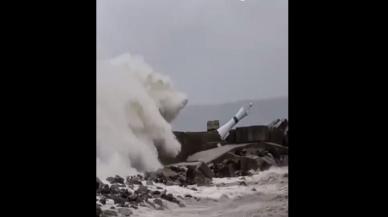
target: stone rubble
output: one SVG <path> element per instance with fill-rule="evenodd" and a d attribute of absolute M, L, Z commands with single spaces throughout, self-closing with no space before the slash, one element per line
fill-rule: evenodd
<path fill-rule="evenodd" d="M 185 207 L 183 200 L 192 198 L 198 200 L 200 199 L 188 194 L 177 197 L 162 187 L 155 185 L 158 183 L 168 186 L 176 185 L 177 186 L 186 187 L 191 190 L 196 191 L 198 190 L 191 185 L 204 186 L 211 186 L 213 177 L 220 178 L 242 176 L 238 185 L 247 186 L 244 176 L 251 176 L 254 171 L 262 171 L 267 170 L 272 166 L 288 166 L 288 142 L 284 138 L 288 139 L 288 121 L 279 119 L 270 124 L 269 128 L 273 139 L 283 143 L 279 144 L 271 142 L 252 143 L 217 147 L 196 153 L 194 158 L 192 154 L 190 158 L 195 160 L 167 165 L 160 169 L 154 172 L 149 172 L 142 175 L 129 176 L 124 178 L 117 175 L 106 179 L 109 184 L 106 184 L 96 177 L 96 217 L 103 217 L 114 216 L 123 217 L 132 216 L 133 210 L 142 207 L 146 207 L 157 210 L 162 210 L 167 208 L 167 202 L 176 204 L 180 207 Z M 254 187 L 251 191 L 257 191 Z M 264 180 L 270 183 L 271 180 Z"/>

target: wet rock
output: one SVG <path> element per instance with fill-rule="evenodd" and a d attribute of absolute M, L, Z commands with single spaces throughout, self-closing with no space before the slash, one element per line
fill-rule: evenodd
<path fill-rule="evenodd" d="M 158 186 L 157 185 L 157 189 L 164 189 L 162 187 Z"/>
<path fill-rule="evenodd" d="M 120 189 L 118 185 L 111 185 L 110 189 L 110 193 L 113 194 L 115 194 L 120 193 Z"/>
<path fill-rule="evenodd" d="M 120 191 L 120 197 L 124 198 L 124 199 L 128 198 L 131 194 L 127 189 L 124 189 Z"/>
<path fill-rule="evenodd" d="M 158 210 L 162 210 L 166 207 L 165 206 L 162 201 L 163 200 L 156 198 L 158 199 L 154 199 L 153 202 L 155 204 L 156 208 L 154 208 Z"/>
<path fill-rule="evenodd" d="M 169 194 L 162 194 L 162 198 L 166 200 L 171 201 L 171 202 L 175 199 L 171 193 Z"/>
<path fill-rule="evenodd" d="M 180 203 L 170 192 L 169 194 L 165 194 L 161 195 L 161 198 L 165 199 L 165 200 L 179 204 Z"/>
<path fill-rule="evenodd" d="M 249 176 L 253 176 L 255 171 L 253 170 L 249 170 L 246 175 Z"/>
<path fill-rule="evenodd" d="M 156 179 L 153 180 L 156 182 L 163 183 L 167 185 L 173 185 L 177 183 L 174 183 L 177 179 L 179 175 L 179 174 L 170 168 L 169 167 L 165 167 L 161 169 L 160 168 L 157 172 L 156 170 Z"/>
<path fill-rule="evenodd" d="M 240 166 L 240 162 L 239 164 L 238 160 L 232 159 L 226 159 L 220 163 L 217 164 L 216 178 L 217 177 L 221 177 L 219 178 L 226 177 L 235 177 L 237 173 L 238 176 L 240 172 L 240 170 L 239 172 Z M 229 156 L 228 154 L 227 156 Z M 231 154 L 230 156 L 232 156 Z"/>
<path fill-rule="evenodd" d="M 260 170 L 260 171 L 264 171 L 269 169 L 271 167 L 271 163 L 270 165 L 265 159 L 264 161 L 264 157 L 259 157 L 257 160 L 258 166 Z"/>
<path fill-rule="evenodd" d="M 185 197 L 188 198 L 192 198 L 192 195 L 188 194 L 186 194 Z"/>
<path fill-rule="evenodd" d="M 100 207 L 98 206 L 96 206 L 96 217 L 99 217 L 101 215 L 102 211 Z"/>
<path fill-rule="evenodd" d="M 123 204 L 119 204 L 119 207 L 126 208 L 130 207 L 128 206 L 130 205 L 126 202 Z"/>
<path fill-rule="evenodd" d="M 154 199 L 153 202 L 158 205 L 161 206 L 163 206 L 163 204 L 162 200 L 157 198 L 158 199 Z"/>
<path fill-rule="evenodd" d="M 118 212 L 124 216 L 129 216 L 134 213 L 128 208 L 120 208 L 119 207 Z"/>
<path fill-rule="evenodd" d="M 147 173 L 147 180 L 151 180 L 155 183 L 162 183 L 169 186 L 173 185 L 186 186 L 188 185 L 188 181 L 187 176 L 188 167 L 195 167 L 201 164 L 197 162 L 190 162 L 188 163 L 183 163 L 181 166 L 180 164 L 170 165 L 163 168 L 153 173 Z"/>
<path fill-rule="evenodd" d="M 246 182 L 244 181 L 240 182 L 239 184 L 244 186 L 248 186 Z"/>
<path fill-rule="evenodd" d="M 103 197 L 101 198 L 100 198 L 99 202 L 104 205 L 106 204 L 106 199 L 107 198 Z"/>
<path fill-rule="evenodd" d="M 138 204 L 143 202 L 148 198 L 146 196 L 142 195 L 138 195 L 135 202 L 139 203 Z"/>
<path fill-rule="evenodd" d="M 259 156 L 243 156 L 241 157 L 240 158 L 240 171 L 241 175 L 248 175 L 248 171 L 253 170 L 257 170 L 259 167 L 259 165 L 257 161 L 258 157 Z"/>
<path fill-rule="evenodd" d="M 165 185 L 170 186 L 174 185 L 178 185 L 178 183 L 171 180 L 167 180 L 167 183 L 166 181 Z"/>
<path fill-rule="evenodd" d="M 137 201 L 137 199 L 138 195 L 136 194 L 132 194 L 126 199 L 131 202 L 136 201 Z"/>
<path fill-rule="evenodd" d="M 276 162 L 274 156 L 270 153 L 268 153 L 263 157 L 262 158 L 265 162 L 271 166 L 274 165 L 276 165 Z"/>
<path fill-rule="evenodd" d="M 132 203 L 131 208 L 138 209 L 138 206 L 134 204 L 133 205 Z"/>
<path fill-rule="evenodd" d="M 254 188 L 250 189 L 253 191 L 258 191 Z"/>
<path fill-rule="evenodd" d="M 164 168 L 160 171 L 161 175 L 167 178 L 172 178 L 178 175 L 178 173 L 174 171 L 174 170 L 169 167 L 166 167 Z"/>
<path fill-rule="evenodd" d="M 187 169 L 184 165 L 171 165 L 169 168 L 175 172 L 179 174 L 184 173 L 188 170 Z"/>
<path fill-rule="evenodd" d="M 161 194 L 161 192 L 157 190 L 155 192 L 154 190 L 151 194 L 154 196 L 160 196 Z"/>
<path fill-rule="evenodd" d="M 144 201 L 140 202 L 139 201 L 138 206 L 144 207 L 147 207 Z"/>
<path fill-rule="evenodd" d="M 188 167 L 187 175 L 187 179 L 189 184 L 198 184 L 198 182 L 200 183 L 204 182 L 204 181 L 206 177 L 202 174 L 194 167 L 190 167 L 189 169 Z"/>
<path fill-rule="evenodd" d="M 124 178 L 121 177 L 117 175 L 115 177 L 115 182 L 120 184 L 124 184 Z"/>
<path fill-rule="evenodd" d="M 105 184 L 104 184 L 102 188 L 100 189 L 100 193 L 103 194 L 109 194 L 110 193 L 110 189 L 109 185 Z"/>
<path fill-rule="evenodd" d="M 210 168 L 206 165 L 208 164 L 202 163 L 196 168 L 205 176 L 205 177 L 210 178 L 214 177 L 214 174 L 212 170 L 210 170 Z"/>
<path fill-rule="evenodd" d="M 114 177 L 108 177 L 106 180 L 112 184 L 117 184 L 115 183 L 124 184 L 124 178 L 121 177 L 117 175 Z"/>
<path fill-rule="evenodd" d="M 110 196 L 112 200 L 113 200 L 115 204 L 124 205 L 126 201 L 125 199 L 119 196 L 115 195 L 112 195 Z"/>
<path fill-rule="evenodd" d="M 194 187 L 192 187 L 191 190 L 196 191 L 198 191 L 198 189 Z"/>
<path fill-rule="evenodd" d="M 198 186 L 208 185 L 211 183 L 211 179 L 214 175 L 213 171 L 204 163 L 202 162 L 188 162 L 180 164 L 186 166 L 185 175 L 179 177 L 179 182 L 180 180 L 181 184 L 185 186 L 195 184 L 200 185 Z"/>
<path fill-rule="evenodd" d="M 143 186 L 139 186 L 139 187 L 135 192 L 135 193 L 140 194 L 147 194 L 149 191 L 147 187 L 142 185 Z"/>
<path fill-rule="evenodd" d="M 146 200 L 148 201 L 145 201 L 147 205 L 148 204 L 150 208 L 155 209 L 157 209 L 156 205 L 150 201 Z"/>
<path fill-rule="evenodd" d="M 206 178 L 203 174 L 199 173 L 195 175 L 194 182 L 196 184 L 199 186 L 206 186 L 211 184 L 211 179 L 207 177 Z"/>
<path fill-rule="evenodd" d="M 179 184 L 181 187 L 187 187 L 188 184 L 187 181 L 186 177 L 181 177 L 177 180 Z"/>
<path fill-rule="evenodd" d="M 97 190 L 103 186 L 104 184 L 97 176 L 96 178 L 96 190 Z"/>
<path fill-rule="evenodd" d="M 156 179 L 158 174 L 155 172 L 145 172 L 145 180 L 148 180 L 146 181 L 151 180 L 152 180 Z"/>
<path fill-rule="evenodd" d="M 143 186 L 139 186 L 139 188 L 135 191 L 136 197 L 137 195 L 136 202 L 138 202 L 139 203 L 144 201 L 151 197 L 151 195 L 149 195 L 149 191 L 150 192 L 147 187 L 142 185 Z"/>
<path fill-rule="evenodd" d="M 103 212 L 102 210 L 101 216 L 103 217 L 114 216 L 118 216 L 116 211 L 110 210 L 104 210 Z"/>
<path fill-rule="evenodd" d="M 141 181 L 142 181 L 142 180 L 141 176 L 129 176 L 128 178 L 127 176 L 126 184 L 129 185 L 143 185 Z"/>

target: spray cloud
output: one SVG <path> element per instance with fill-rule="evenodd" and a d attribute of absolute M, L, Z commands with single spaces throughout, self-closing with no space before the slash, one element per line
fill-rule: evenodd
<path fill-rule="evenodd" d="M 172 156 L 176 156 L 180 152 L 181 146 L 173 134 L 170 122 L 176 117 L 179 112 L 187 103 L 187 97 L 182 93 L 176 90 L 167 76 L 155 72 L 141 57 L 132 55 L 127 53 L 110 60 L 97 59 L 97 171 L 97 175 L 102 178 L 118 174 L 124 176 L 141 171 L 151 171 L 160 168 L 161 164 L 158 159 L 158 149 Z"/>

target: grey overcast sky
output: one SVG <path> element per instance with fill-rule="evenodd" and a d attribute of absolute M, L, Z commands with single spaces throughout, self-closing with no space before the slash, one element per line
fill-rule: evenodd
<path fill-rule="evenodd" d="M 288 96 L 288 0 L 133 0 L 97 0 L 97 48 L 99 55 L 107 58 L 127 52 L 143 56 L 146 62 L 150 64 L 156 71 L 169 75 L 178 89 L 188 94 L 189 98 L 189 104 L 218 103 L 247 99 L 260 99 L 281 96 Z"/>

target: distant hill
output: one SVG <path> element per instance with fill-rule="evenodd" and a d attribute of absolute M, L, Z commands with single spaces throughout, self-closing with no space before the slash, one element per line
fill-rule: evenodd
<path fill-rule="evenodd" d="M 253 102 L 253 108 L 249 111 L 249 115 L 242 120 L 237 126 L 262 125 L 266 125 L 278 118 L 288 118 L 288 97 L 278 97 L 280 98 L 275 98 L 259 100 L 245 100 L 228 103 L 212 105 L 189 105 L 181 111 L 176 120 L 173 121 L 172 125 L 174 130 L 179 131 L 202 131 L 206 130 L 206 124 L 208 120 L 219 120 L 221 125 L 230 119 L 238 110 L 242 106 L 247 106 L 249 102 Z"/>

